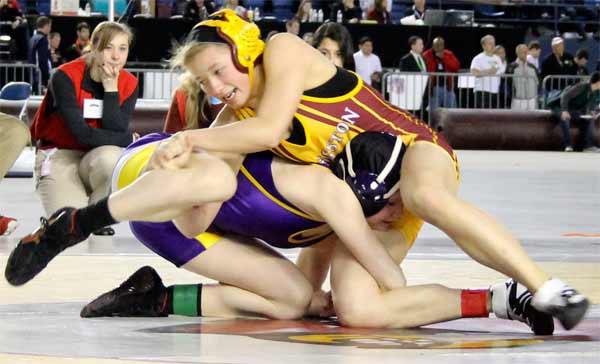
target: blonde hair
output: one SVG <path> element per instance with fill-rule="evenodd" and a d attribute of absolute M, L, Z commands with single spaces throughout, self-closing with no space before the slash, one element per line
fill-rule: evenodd
<path fill-rule="evenodd" d="M 199 121 L 200 116 L 206 118 L 202 109 L 201 104 L 204 106 L 205 100 L 205 94 L 201 89 L 199 84 L 190 73 L 186 72 L 179 77 L 181 83 L 179 89 L 183 90 L 186 94 L 185 111 L 184 119 L 186 124 L 185 129 L 197 129 L 199 126 Z"/>
<path fill-rule="evenodd" d="M 180 88 L 184 90 L 187 94 L 185 109 L 185 113 L 186 129 L 198 128 L 198 119 L 201 117 L 207 120 L 209 119 L 204 110 L 208 107 L 209 97 L 202 91 L 199 83 L 197 82 L 192 74 L 186 71 L 180 78 L 181 85 Z M 192 60 L 197 54 L 211 46 L 223 46 L 228 47 L 228 45 L 223 43 L 198 42 L 194 41 L 182 45 L 176 48 L 170 61 L 171 70 L 176 70 L 180 69 L 185 71 Z"/>
<path fill-rule="evenodd" d="M 91 41 L 92 49 L 95 50 L 101 51 L 108 47 L 108 45 L 110 42 L 116 35 L 123 34 L 127 35 L 128 39 L 128 44 L 132 44 L 131 43 L 133 39 L 133 35 L 130 29 L 127 25 L 115 22 L 108 21 L 104 21 L 97 25 L 92 33 L 91 37 Z"/>

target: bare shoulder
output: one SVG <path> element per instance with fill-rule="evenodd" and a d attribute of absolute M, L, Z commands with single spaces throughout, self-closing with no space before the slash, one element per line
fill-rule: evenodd
<path fill-rule="evenodd" d="M 297 36 L 287 32 L 283 32 L 275 35 L 266 43 L 265 53 L 272 52 L 278 52 L 287 53 L 291 50 L 289 48 L 302 50 L 300 49 L 313 48 Z"/>
<path fill-rule="evenodd" d="M 263 57 L 263 61 L 267 67 L 282 64 L 289 72 L 289 66 L 301 67 L 303 65 L 310 66 L 316 61 L 322 61 L 321 58 L 326 59 L 313 47 L 297 36 L 289 33 L 279 33 L 272 37 L 267 43 Z"/>

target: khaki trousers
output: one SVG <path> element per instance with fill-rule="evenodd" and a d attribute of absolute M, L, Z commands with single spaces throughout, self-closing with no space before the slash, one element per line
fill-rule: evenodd
<path fill-rule="evenodd" d="M 0 180 L 2 179 L 18 157 L 24 148 L 30 141 L 30 133 L 25 123 L 14 117 L 0 112 Z"/>
<path fill-rule="evenodd" d="M 109 194 L 112 172 L 122 152 L 122 148 L 114 146 L 101 146 L 86 152 L 64 149 L 48 149 L 44 150 L 38 149 L 36 156 L 34 173 L 36 178 L 36 189 L 39 195 L 47 215 L 49 216 L 61 207 L 69 206 L 77 208 L 84 207 L 101 199 Z"/>

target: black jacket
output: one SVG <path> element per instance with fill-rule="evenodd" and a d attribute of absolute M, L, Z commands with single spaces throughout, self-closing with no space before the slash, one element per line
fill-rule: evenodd
<path fill-rule="evenodd" d="M 409 51 L 409 53 L 403 56 L 400 61 L 399 67 L 401 71 L 406 72 L 421 72 L 422 70 L 420 69 L 414 56 Z M 424 59 L 423 58 L 423 63 L 426 68 L 426 64 Z"/>
<path fill-rule="evenodd" d="M 46 86 L 48 82 L 50 71 L 50 55 L 49 44 L 48 39 L 46 35 L 40 32 L 36 32 L 30 39 L 28 56 L 28 63 L 36 65 L 40 68 L 42 85 Z"/>

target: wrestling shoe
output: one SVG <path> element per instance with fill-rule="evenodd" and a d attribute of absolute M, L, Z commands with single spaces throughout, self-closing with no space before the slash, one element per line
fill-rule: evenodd
<path fill-rule="evenodd" d="M 510 279 L 503 283 L 497 284 L 491 287 L 492 299 L 492 310 L 497 317 L 504 319 L 515 320 L 526 323 L 536 335 L 552 335 L 554 330 L 554 322 L 552 316 L 546 313 L 538 311 L 532 304 L 532 299 L 533 295 L 522 285 L 511 279 Z"/>
<path fill-rule="evenodd" d="M 79 315 L 84 318 L 88 318 L 110 316 L 133 317 L 163 317 L 167 316 L 164 310 L 167 298 L 167 288 L 163 285 L 162 280 L 156 271 L 151 266 L 145 266 L 139 269 L 118 287 L 108 292 L 103 294 L 84 307 Z"/>
<path fill-rule="evenodd" d="M 9 235 L 18 227 L 18 223 L 16 219 L 9 217 L 0 215 L 0 236 L 5 236 Z"/>
<path fill-rule="evenodd" d="M 21 239 L 18 244 L 9 256 L 5 272 L 5 276 L 8 282 L 12 285 L 17 286 L 25 284 L 43 270 L 54 257 L 67 248 L 72 246 L 86 239 L 88 237 L 81 234 L 76 227 L 75 222 L 75 208 L 67 207 L 58 210 L 48 218 L 40 218 L 41 226 L 32 233 Z"/>
<path fill-rule="evenodd" d="M 570 330 L 576 326 L 583 318 L 589 307 L 589 302 L 587 298 L 558 279 L 551 279 L 543 284 L 533 297 L 532 304 L 537 310 L 545 312 L 557 318 L 566 330 Z"/>

